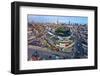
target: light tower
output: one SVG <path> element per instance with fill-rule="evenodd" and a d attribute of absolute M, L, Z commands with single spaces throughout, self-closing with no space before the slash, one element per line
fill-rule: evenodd
<path fill-rule="evenodd" d="M 70 25 L 70 20 L 68 24 Z"/>
<path fill-rule="evenodd" d="M 58 26 L 59 22 L 58 17 L 56 23 Z"/>

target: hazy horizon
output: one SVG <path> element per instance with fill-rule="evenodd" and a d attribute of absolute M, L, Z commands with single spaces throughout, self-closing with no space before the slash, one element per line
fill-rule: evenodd
<path fill-rule="evenodd" d="M 72 24 L 76 23 L 81 24 L 88 24 L 88 17 L 72 16 L 52 16 L 46 15 L 48 16 L 44 15 L 28 15 L 27 18 L 29 23 L 35 22 L 35 23 L 39 22 L 40 23 L 58 23 L 56 22 L 60 23 L 64 23 L 68 24 L 70 22 Z"/>

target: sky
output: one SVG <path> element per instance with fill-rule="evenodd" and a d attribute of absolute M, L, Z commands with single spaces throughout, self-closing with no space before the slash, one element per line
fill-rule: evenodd
<path fill-rule="evenodd" d="M 39 15 L 28 15 L 27 18 L 28 18 L 28 22 L 33 22 L 46 23 L 57 23 L 57 21 L 60 23 L 69 23 L 69 20 L 71 24 L 72 23 L 84 24 L 88 24 L 88 17 L 74 16 L 53 16 Z"/>

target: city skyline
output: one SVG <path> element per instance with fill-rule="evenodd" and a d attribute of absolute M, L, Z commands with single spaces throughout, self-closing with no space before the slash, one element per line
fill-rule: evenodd
<path fill-rule="evenodd" d="M 28 22 L 31 23 L 33 22 L 38 23 L 57 23 L 57 21 L 60 23 L 64 23 L 68 24 L 70 22 L 72 24 L 76 23 L 80 24 L 84 24 L 82 25 L 87 24 L 88 24 L 88 17 L 72 16 L 54 16 L 40 15 L 28 15 L 27 18 L 28 18 Z"/>
<path fill-rule="evenodd" d="M 66 59 L 79 59 L 88 58 L 88 26 L 88 17 L 70 16 L 44 16 L 28 15 L 28 28 L 27 32 L 28 36 L 28 61 L 45 60 L 49 60 Z M 30 23 L 31 22 L 33 23 Z"/>

